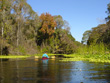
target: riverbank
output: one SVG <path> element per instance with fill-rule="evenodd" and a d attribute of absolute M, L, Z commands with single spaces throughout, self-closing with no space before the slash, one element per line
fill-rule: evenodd
<path fill-rule="evenodd" d="M 68 54 L 70 55 L 64 54 L 49 54 L 48 53 L 49 57 L 56 55 L 62 55 L 67 58 L 63 58 L 62 56 L 62 60 L 59 61 L 83 61 L 96 62 L 106 63 L 110 63 L 110 55 L 87 55 L 73 54 Z M 11 59 L 22 58 L 30 58 L 28 57 L 37 58 L 41 58 L 42 56 L 42 54 L 37 54 L 33 55 L 11 55 L 5 56 L 7 55 L 3 55 L 1 56 L 0 54 L 0 58 L 2 58 L 3 60 L 3 58 L 7 59 Z"/>
<path fill-rule="evenodd" d="M 28 57 L 33 58 L 42 58 L 42 55 L 44 54 L 35 54 L 33 55 L 0 55 L 0 59 L 1 58 L 5 59 L 3 58 L 7 59 L 11 59 L 10 58 L 12 59 L 21 58 L 30 58 Z M 60 54 L 48 54 L 49 57 L 56 55 L 62 55 Z"/>
<path fill-rule="evenodd" d="M 29 56 L 17 55 L 13 56 L 15 55 L 8 55 L 10 56 L 2 55 L 1 54 L 0 58 L 5 59 L 3 58 L 8 59 L 12 58 L 10 59 L 20 58 L 26 58 L 31 56 Z"/>
<path fill-rule="evenodd" d="M 64 58 L 60 61 L 83 61 L 96 62 L 106 63 L 110 63 L 110 55 L 83 55 L 75 54 L 72 54 L 68 55 L 63 55 L 68 58 Z"/>

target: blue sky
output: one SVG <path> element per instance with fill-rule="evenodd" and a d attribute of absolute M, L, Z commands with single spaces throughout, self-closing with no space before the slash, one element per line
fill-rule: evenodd
<path fill-rule="evenodd" d="M 106 18 L 107 16 L 108 15 L 104 12 L 107 11 L 107 4 L 110 3 L 110 1 L 108 0 L 27 0 L 28 4 L 30 4 L 33 10 L 38 13 L 39 17 L 42 13 L 44 13 L 48 12 L 49 13 L 53 16 L 54 15 L 60 15 L 62 16 L 64 20 L 68 21 L 71 28 L 70 31 L 72 35 L 76 40 L 77 41 L 81 42 L 83 34 L 86 30 L 90 30 L 90 29 L 99 25 L 100 24 L 104 23 L 105 16 Z"/>

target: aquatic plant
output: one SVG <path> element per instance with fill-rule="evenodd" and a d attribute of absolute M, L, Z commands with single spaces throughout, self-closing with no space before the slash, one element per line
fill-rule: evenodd
<path fill-rule="evenodd" d="M 18 58 L 26 58 L 30 56 L 23 56 L 21 55 L 17 56 L 13 55 L 7 56 L 4 55 L 0 56 L 0 58 L 13 58 L 11 59 Z"/>
<path fill-rule="evenodd" d="M 90 54 L 86 55 L 75 54 L 71 54 L 69 55 L 65 55 L 65 57 L 70 57 L 68 58 L 64 58 L 61 60 L 59 61 L 83 61 L 96 62 L 109 63 L 110 63 L 110 55 L 98 55 L 100 54 L 95 55 L 97 54 L 93 55 Z"/>

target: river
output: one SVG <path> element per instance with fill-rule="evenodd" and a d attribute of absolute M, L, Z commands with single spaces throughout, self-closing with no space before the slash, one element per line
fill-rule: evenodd
<path fill-rule="evenodd" d="M 110 83 L 110 64 L 106 63 L 91 63 L 87 61 L 80 61 L 66 62 L 62 62 L 58 60 L 60 59 L 51 59 L 47 60 L 35 59 L 10 59 L 8 60 L 1 60 L 0 65 L 0 83 Z"/>

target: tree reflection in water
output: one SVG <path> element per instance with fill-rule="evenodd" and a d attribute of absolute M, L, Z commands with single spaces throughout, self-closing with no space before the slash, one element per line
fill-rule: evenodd
<path fill-rule="evenodd" d="M 19 60 L 15 59 L 13 60 L 1 61 L 0 64 L 0 83 L 69 83 L 81 83 L 79 82 L 88 83 L 92 82 L 95 83 L 99 83 L 103 82 L 105 83 L 110 82 L 110 64 L 104 64 L 96 63 L 98 64 L 86 62 L 81 61 L 69 62 L 61 62 L 56 59 L 42 60 L 41 59 L 37 60 L 32 59 L 30 60 Z"/>

